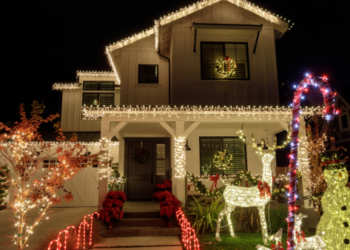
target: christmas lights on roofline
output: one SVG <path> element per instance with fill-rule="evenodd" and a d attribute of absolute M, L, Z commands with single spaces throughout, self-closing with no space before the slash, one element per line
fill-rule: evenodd
<path fill-rule="evenodd" d="M 23 146 L 25 147 L 30 146 L 36 146 L 40 147 L 45 144 L 50 144 L 50 147 L 54 148 L 59 147 L 69 147 L 74 145 L 75 144 L 80 144 L 88 148 L 100 148 L 101 146 L 101 142 L 62 142 L 54 141 L 56 142 L 45 141 L 41 142 L 37 141 L 38 142 L 33 142 L 27 143 Z M 7 146 L 16 145 L 16 142 L 2 142 L 1 144 L 0 142 L 0 146 Z M 119 142 L 110 142 L 109 145 L 110 148 L 115 148 L 119 146 Z"/>
<path fill-rule="evenodd" d="M 116 76 L 114 72 L 110 71 L 77 71 L 77 77 L 87 77 L 104 78 L 114 78 Z"/>
<path fill-rule="evenodd" d="M 81 88 L 81 84 L 79 83 L 54 83 L 52 87 L 53 90 L 74 90 L 79 89 Z"/>
<path fill-rule="evenodd" d="M 111 117 L 128 117 L 132 115 L 144 118 L 149 115 L 153 117 L 158 116 L 166 116 L 170 117 L 173 116 L 177 117 L 182 114 L 183 115 L 193 116 L 195 118 L 214 116 L 219 119 L 233 115 L 248 117 L 249 116 L 259 120 L 266 119 L 270 120 L 272 116 L 277 117 L 290 118 L 292 114 L 292 109 L 288 107 L 275 107 L 269 106 L 261 107 L 250 106 L 246 107 L 218 106 L 183 106 L 179 107 L 175 106 L 125 106 L 111 106 L 107 107 L 93 106 L 84 106 L 82 108 L 83 119 L 92 120 L 103 117 L 107 115 Z M 306 107 L 300 111 L 304 115 L 322 114 L 322 107 Z"/>

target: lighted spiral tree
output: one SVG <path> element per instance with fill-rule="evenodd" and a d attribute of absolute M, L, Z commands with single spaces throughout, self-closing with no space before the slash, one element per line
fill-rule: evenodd
<path fill-rule="evenodd" d="M 288 207 L 289 205 L 287 221 L 288 223 L 287 248 L 289 250 L 293 250 L 294 248 L 293 235 L 294 237 L 294 216 L 295 212 L 296 190 L 297 157 L 298 143 L 299 126 L 300 116 L 300 105 L 302 94 L 308 85 L 318 86 L 324 98 L 325 107 L 323 111 L 326 121 L 331 121 L 337 113 L 334 106 L 334 97 L 335 95 L 332 91 L 328 83 L 326 77 L 316 77 L 312 78 L 310 74 L 299 83 L 294 94 L 292 114 L 293 115 L 292 124 L 291 145 L 291 149 L 289 171 L 290 180 L 289 187 Z"/>

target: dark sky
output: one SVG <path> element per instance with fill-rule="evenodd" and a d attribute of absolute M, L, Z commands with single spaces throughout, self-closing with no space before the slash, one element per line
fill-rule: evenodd
<path fill-rule="evenodd" d="M 18 119 L 18 105 L 23 102 L 28 108 L 33 100 L 44 101 L 47 107 L 48 113 L 60 113 L 61 101 L 61 93 L 51 90 L 53 82 L 74 82 L 76 70 L 110 70 L 104 51 L 105 46 L 143 30 L 152 26 L 155 19 L 193 3 L 191 0 L 165 1 L 80 1 L 11 1 L 3 0 L 0 5 L 2 22 L 1 35 L 2 50 L 1 57 L 2 61 L 1 74 L 1 99 L 0 122 L 14 121 Z M 350 56 L 349 41 L 347 37 L 349 32 L 349 4 L 344 0 L 327 1 L 305 0 L 288 1 L 284 0 L 257 0 L 253 3 L 292 20 L 295 24 L 294 28 L 286 33 L 276 45 L 279 80 L 280 85 L 285 82 L 281 89 L 282 97 L 287 90 L 286 84 L 300 81 L 306 72 L 317 74 L 326 74 L 334 86 L 348 85 L 349 60 Z M 291 101 L 287 98 L 281 98 L 287 102 Z"/>

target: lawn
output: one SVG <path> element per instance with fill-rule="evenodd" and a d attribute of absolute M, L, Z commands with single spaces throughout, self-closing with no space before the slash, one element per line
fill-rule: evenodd
<path fill-rule="evenodd" d="M 221 237 L 222 241 L 218 243 L 215 239 L 215 233 L 199 235 L 198 234 L 198 238 L 201 246 L 201 249 L 206 250 L 245 250 L 243 249 L 251 250 L 255 250 L 256 245 L 261 244 L 259 245 L 264 245 L 263 243 L 261 231 L 260 233 L 248 233 L 236 232 L 238 238 L 232 238 L 228 232 L 223 232 L 225 233 L 221 233 Z M 286 243 L 287 235 L 285 232 L 283 235 L 282 242 L 285 249 L 286 249 Z M 306 233 L 307 237 L 314 235 L 314 233 Z M 271 248 L 271 245 L 267 246 L 267 247 Z"/>

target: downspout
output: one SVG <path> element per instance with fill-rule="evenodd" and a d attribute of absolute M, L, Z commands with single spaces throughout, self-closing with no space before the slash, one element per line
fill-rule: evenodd
<path fill-rule="evenodd" d="M 158 52 L 157 50 L 158 55 L 164 58 L 164 59 L 168 60 L 168 68 L 169 72 L 168 74 L 169 90 L 169 94 L 168 92 L 169 98 L 169 105 L 171 105 L 171 89 L 170 78 L 171 80 L 170 73 L 170 58 L 169 58 L 164 55 L 162 55 L 160 51 L 161 51 L 161 43 L 160 39 L 161 35 L 161 25 L 159 21 L 159 30 L 158 32 L 159 36 L 158 40 L 159 38 L 158 45 Z"/>

